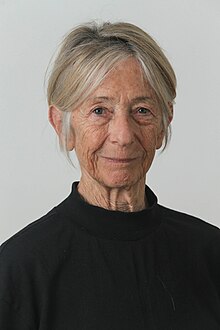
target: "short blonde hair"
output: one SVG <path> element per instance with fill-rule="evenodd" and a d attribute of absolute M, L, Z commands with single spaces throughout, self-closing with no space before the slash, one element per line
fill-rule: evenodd
<path fill-rule="evenodd" d="M 48 88 L 47 92 L 49 105 L 54 105 L 63 112 L 62 123 L 62 128 L 64 140 L 60 141 L 60 146 L 69 158 L 69 153 L 67 149 L 67 143 L 71 125 L 71 112 L 87 99 L 90 94 L 94 91 L 112 68 L 119 62 L 132 56 L 138 60 L 142 68 L 144 75 L 156 93 L 162 113 L 162 122 L 164 133 L 164 150 L 170 137 L 170 110 L 176 96 L 176 79 L 175 74 L 168 60 L 161 49 L 151 36 L 138 27 L 132 24 L 123 22 L 115 23 L 111 23 L 107 22 L 100 24 L 93 22 L 78 26 L 67 34 L 62 43 L 48 80 Z"/>

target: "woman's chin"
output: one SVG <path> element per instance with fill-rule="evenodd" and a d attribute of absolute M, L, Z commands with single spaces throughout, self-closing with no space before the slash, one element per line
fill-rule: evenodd
<path fill-rule="evenodd" d="M 140 179 L 136 178 L 132 175 L 123 175 L 111 177 L 110 178 L 110 174 L 109 177 L 103 178 L 100 181 L 103 186 L 113 189 L 113 188 L 117 188 L 130 187 L 136 184 Z"/>

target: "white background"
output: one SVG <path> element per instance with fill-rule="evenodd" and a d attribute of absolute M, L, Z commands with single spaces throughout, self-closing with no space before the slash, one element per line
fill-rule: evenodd
<path fill-rule="evenodd" d="M 79 179 L 79 168 L 72 169 L 60 153 L 55 135 L 47 120 L 47 108 L 44 84 L 44 76 L 48 63 L 63 35 L 77 24 L 95 19 L 115 21 L 121 20 L 130 22 L 140 26 L 153 36 L 165 51 L 175 70 L 178 81 L 178 95 L 176 101 L 172 140 L 167 152 L 157 156 L 148 177 L 148 184 L 158 194 L 160 204 L 192 214 L 216 225 L 220 225 L 219 177 L 220 161 L 219 151 L 220 97 L 220 0 L 137 0 L 133 1 L 123 0 L 82 0 L 78 1 L 62 0 L 0 0 L 0 155 L 1 159 L 0 184 L 0 242 L 2 242 L 21 228 L 44 214 L 68 195 L 73 181 Z"/>

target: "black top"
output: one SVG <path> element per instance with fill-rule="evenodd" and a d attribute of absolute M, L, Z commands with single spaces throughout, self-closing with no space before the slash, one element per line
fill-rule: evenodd
<path fill-rule="evenodd" d="M 146 193 L 149 207 L 143 211 L 127 213 L 116 211 L 111 211 L 87 204 L 80 196 L 74 182 L 71 194 L 60 204 L 43 217 L 29 225 L 2 245 L 0 252 L 0 330 L 156 330 L 220 330 L 220 233 L 219 229 L 201 220 L 185 214 L 171 210 L 157 204 L 157 198 L 147 186 Z"/>

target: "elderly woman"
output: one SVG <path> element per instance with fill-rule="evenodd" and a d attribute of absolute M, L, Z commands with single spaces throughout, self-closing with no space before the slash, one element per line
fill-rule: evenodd
<path fill-rule="evenodd" d="M 21 231 L 2 245 L 0 257 L 0 330 L 12 330 L 168 330 L 220 330 L 220 230 L 199 219 L 158 205 L 156 196 L 145 183 L 147 174 L 155 155 L 156 150 L 166 146 L 169 136 L 169 129 L 173 114 L 176 80 L 171 66 L 160 48 L 149 35 L 136 26 L 126 23 L 105 23 L 101 25 L 88 24 L 77 27 L 68 34 L 64 40 L 49 79 L 48 89 L 49 119 L 58 134 L 61 147 L 68 157 L 70 151 L 75 150 L 81 169 L 81 181 L 73 183 L 70 195 L 50 212 Z"/>

